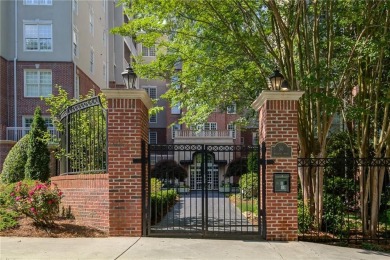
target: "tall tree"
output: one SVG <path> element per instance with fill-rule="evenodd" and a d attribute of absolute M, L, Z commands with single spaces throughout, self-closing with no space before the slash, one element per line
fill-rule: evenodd
<path fill-rule="evenodd" d="M 245 111 L 261 91 L 267 88 L 267 77 L 275 66 L 279 67 L 289 83 L 292 90 L 304 90 L 305 94 L 300 103 L 299 116 L 300 157 L 325 157 L 329 131 L 335 117 L 347 111 L 349 107 L 356 107 L 358 111 L 365 107 L 366 112 L 376 110 L 375 115 L 361 120 L 362 150 L 375 139 L 384 147 L 389 147 L 388 126 L 389 122 L 383 116 L 388 116 L 388 99 L 376 99 L 389 89 L 387 76 L 378 78 L 381 72 L 388 73 L 385 62 L 389 55 L 388 10 L 390 1 L 369 0 L 365 1 L 305 0 L 287 1 L 263 0 L 223 0 L 219 1 L 207 0 L 187 1 L 165 0 L 129 0 L 124 2 L 128 7 L 125 13 L 131 18 L 128 23 L 112 31 L 131 36 L 137 41 L 147 46 L 157 43 L 159 51 L 155 62 L 144 64 L 141 57 L 136 57 L 136 70 L 142 77 L 153 78 L 169 78 L 174 76 L 175 80 L 165 96 L 174 104 L 180 103 L 186 110 L 181 122 L 189 124 L 203 121 L 216 108 L 224 108 L 232 102 L 237 104 L 238 110 Z M 299 175 L 305 197 L 310 198 L 314 195 L 320 199 L 310 201 L 319 221 L 316 225 L 321 226 L 322 215 L 323 169 L 320 168 L 312 177 L 301 169 Z M 364 97 L 361 105 L 358 97 L 353 98 L 351 94 L 358 81 L 360 89 L 370 81 L 371 88 L 364 87 L 371 98 Z M 371 124 L 377 124 L 376 134 L 382 133 L 382 137 L 374 137 Z M 183 66 L 180 72 L 174 70 L 176 62 L 182 62 Z M 378 145 L 377 155 L 383 156 Z M 385 90 L 378 89 L 379 82 Z M 376 105 L 367 109 L 373 101 Z M 360 152 L 361 157 L 368 154 Z M 359 90 L 362 95 L 366 91 Z"/>

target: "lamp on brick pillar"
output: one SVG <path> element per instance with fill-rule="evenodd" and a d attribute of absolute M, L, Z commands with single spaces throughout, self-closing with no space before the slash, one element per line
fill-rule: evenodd
<path fill-rule="evenodd" d="M 122 76 L 127 89 L 132 89 L 136 88 L 135 83 L 137 76 L 133 69 L 129 64 L 125 71 L 121 73 Z"/>
<path fill-rule="evenodd" d="M 262 166 L 259 174 L 260 178 L 260 192 L 259 196 L 262 215 L 262 236 L 267 240 L 298 240 L 298 214 L 297 210 L 298 200 L 298 168 L 297 164 L 299 136 L 298 135 L 298 109 L 299 105 L 298 101 L 304 93 L 301 91 L 287 91 L 287 82 L 279 71 L 276 69 L 269 79 L 271 84 L 271 90 L 264 90 L 252 104 L 252 108 L 259 112 L 259 141 L 262 145 Z"/>
<path fill-rule="evenodd" d="M 269 78 L 271 85 L 271 90 L 283 91 L 287 91 L 289 90 L 289 86 L 287 80 L 285 80 L 283 75 L 281 74 L 277 68 L 275 68 L 274 72 L 269 77 Z"/>

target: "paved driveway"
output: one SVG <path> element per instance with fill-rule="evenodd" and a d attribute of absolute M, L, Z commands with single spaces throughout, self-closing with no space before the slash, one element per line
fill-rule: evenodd
<path fill-rule="evenodd" d="M 180 194 L 180 198 L 174 206 L 160 222 L 151 228 L 152 231 L 178 231 L 197 232 L 202 231 L 202 222 L 204 230 L 211 232 L 221 232 L 225 233 L 236 232 L 257 232 L 258 229 L 255 222 L 252 224 L 230 200 L 226 194 L 215 191 L 208 191 L 208 195 L 207 199 L 202 200 L 202 191 L 192 191 L 185 194 Z M 206 203 L 207 205 L 207 212 L 206 209 Z M 205 209 L 203 213 L 202 209 Z"/>

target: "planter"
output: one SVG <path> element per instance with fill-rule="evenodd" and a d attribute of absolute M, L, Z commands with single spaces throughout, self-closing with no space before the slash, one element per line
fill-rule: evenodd
<path fill-rule="evenodd" d="M 229 187 L 224 187 L 226 186 L 222 187 L 219 187 L 219 192 L 226 193 L 231 191 L 230 185 Z"/>
<path fill-rule="evenodd" d="M 240 192 L 240 188 L 238 187 L 232 187 L 231 190 L 232 193 L 236 193 Z"/>
<path fill-rule="evenodd" d="M 190 188 L 188 187 L 178 187 L 177 190 L 178 193 L 188 193 L 190 190 Z"/>

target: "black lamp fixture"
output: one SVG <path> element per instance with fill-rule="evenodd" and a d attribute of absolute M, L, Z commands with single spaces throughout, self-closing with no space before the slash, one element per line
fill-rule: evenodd
<path fill-rule="evenodd" d="M 271 85 L 271 90 L 283 91 L 287 91 L 288 89 L 288 83 L 285 79 L 284 81 L 284 76 L 281 74 L 277 68 L 275 68 L 274 72 L 269 77 L 269 78 Z"/>
<path fill-rule="evenodd" d="M 129 64 L 125 71 L 121 73 L 122 76 L 127 89 L 136 88 L 135 85 L 135 83 L 137 76 L 133 69 Z"/>

